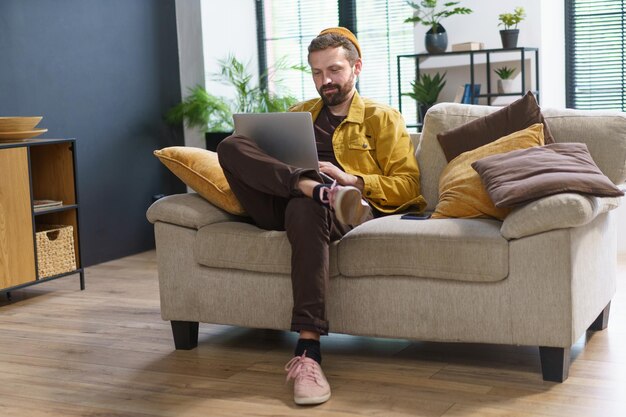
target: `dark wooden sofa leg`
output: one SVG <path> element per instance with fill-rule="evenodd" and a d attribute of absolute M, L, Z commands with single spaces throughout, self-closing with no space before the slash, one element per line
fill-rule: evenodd
<path fill-rule="evenodd" d="M 598 331 L 606 329 L 608 325 L 609 314 L 610 310 L 610 301 L 607 305 L 596 319 L 590 326 L 588 330 L 594 331 Z"/>
<path fill-rule="evenodd" d="M 177 321 L 172 320 L 171 324 L 175 346 L 176 350 L 189 350 L 197 347 L 198 341 L 198 336 L 199 322 Z"/>
<path fill-rule="evenodd" d="M 567 379 L 570 365 L 570 348 L 544 347 L 539 347 L 543 378 L 545 381 L 562 382 Z"/>

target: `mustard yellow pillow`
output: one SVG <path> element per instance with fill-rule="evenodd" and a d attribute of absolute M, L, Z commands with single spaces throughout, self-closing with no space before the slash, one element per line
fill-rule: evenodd
<path fill-rule="evenodd" d="M 471 166 L 473 162 L 492 155 L 505 153 L 511 151 L 544 145 L 543 124 L 536 123 L 523 130 L 518 131 L 475 149 L 461 154 L 452 160 L 444 169 L 439 179 L 439 201 L 431 218 L 466 218 L 491 217 L 503 220 L 510 212 L 512 208 L 497 208 L 492 201 L 482 183 L 479 175 Z"/>
<path fill-rule="evenodd" d="M 154 155 L 183 182 L 214 205 L 230 213 L 237 215 L 245 215 L 245 211 L 235 196 L 230 187 L 219 164 L 217 154 L 214 152 L 199 148 L 174 146 L 154 151 Z"/>

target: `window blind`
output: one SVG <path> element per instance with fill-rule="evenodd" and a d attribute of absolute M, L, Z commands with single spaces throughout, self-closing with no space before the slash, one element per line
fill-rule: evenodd
<path fill-rule="evenodd" d="M 391 106 L 398 109 L 397 66 L 396 55 L 414 53 L 414 45 L 413 24 L 403 23 L 406 18 L 412 16 L 413 10 L 404 0 L 356 0 L 356 8 L 358 37 L 363 51 L 363 71 L 359 81 L 359 86 L 361 95 Z"/>
<path fill-rule="evenodd" d="M 404 23 L 404 19 L 412 15 L 412 8 L 403 0 L 264 0 L 264 36 L 267 66 L 271 68 L 281 57 L 288 57 L 289 64 L 299 64 L 307 66 L 307 48 L 310 41 L 324 28 L 339 25 L 339 6 L 356 11 L 355 31 L 363 52 L 364 69 L 359 78 L 358 87 L 361 95 L 397 108 L 398 104 L 396 54 L 414 53 L 413 38 L 413 25 Z M 310 74 L 290 71 L 278 71 L 277 76 L 299 100 L 317 97 Z"/>
<path fill-rule="evenodd" d="M 337 0 L 266 0 L 263 5 L 264 14 L 266 60 L 270 74 L 280 60 L 282 60 L 289 65 L 299 65 L 308 67 L 307 54 L 307 49 L 310 42 L 320 31 L 328 27 L 338 26 L 338 9 Z M 300 100 L 310 99 L 318 96 L 313 83 L 310 73 L 291 70 L 276 70 L 274 80 L 278 81 L 274 86 L 270 85 L 270 89 L 276 90 L 275 85 L 279 84 L 285 87 L 292 94 Z"/>
<path fill-rule="evenodd" d="M 566 0 L 567 83 L 566 81 L 567 107 L 582 109 L 605 109 L 626 111 L 626 0 Z"/>

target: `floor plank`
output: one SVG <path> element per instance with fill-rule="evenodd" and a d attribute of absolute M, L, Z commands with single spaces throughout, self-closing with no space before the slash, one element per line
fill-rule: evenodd
<path fill-rule="evenodd" d="M 10 417 L 94 416 L 129 417 L 210 416 L 409 416 L 448 417 L 471 416 L 502 417 L 621 416 L 626 408 L 626 296 L 626 255 L 619 258 L 618 292 L 612 303 L 608 330 L 587 334 L 575 344 L 569 380 L 561 384 L 542 381 L 537 348 L 528 347 L 470 344 L 452 344 L 360 337 L 334 334 L 323 339 L 324 368 L 333 389 L 333 398 L 322 406 L 300 408 L 293 404 L 289 385 L 285 385 L 283 366 L 290 356 L 297 336 L 286 332 L 201 324 L 198 348 L 190 351 L 174 351 L 170 325 L 160 319 L 155 252 L 150 251 L 86 269 L 86 291 L 78 291 L 78 278 L 69 277 L 13 292 L 12 302 L 0 295 L 0 415 Z"/>

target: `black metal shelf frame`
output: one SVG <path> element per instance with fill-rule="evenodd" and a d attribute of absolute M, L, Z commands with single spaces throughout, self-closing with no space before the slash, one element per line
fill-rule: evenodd
<path fill-rule="evenodd" d="M 535 88 L 531 90 L 539 102 L 540 98 L 539 77 L 539 49 L 527 47 L 488 49 L 465 51 L 446 52 L 438 54 L 430 54 L 426 53 L 399 55 L 397 57 L 397 73 L 399 109 L 402 114 L 402 64 L 403 60 L 412 60 L 415 70 L 415 79 L 420 78 L 420 66 L 421 60 L 431 58 L 469 55 L 470 85 L 470 102 L 473 102 L 474 98 L 486 98 L 489 106 L 492 102 L 492 98 L 504 96 L 523 96 L 527 90 L 526 81 L 526 72 L 525 61 L 528 55 L 534 55 L 535 73 Z M 491 55 L 501 53 L 510 53 L 512 52 L 518 52 L 520 56 L 521 90 L 519 93 L 493 93 L 491 90 Z M 476 63 L 474 58 L 478 55 L 485 55 L 486 75 L 487 93 L 474 96 L 474 88 L 476 71 L 475 68 Z M 406 127 L 421 127 L 422 121 L 418 107 L 416 117 L 417 125 L 410 124 Z"/>
<path fill-rule="evenodd" d="M 26 147 L 43 146 L 53 144 L 65 143 L 69 144 L 72 155 L 72 169 L 74 185 L 74 196 L 75 204 L 70 204 L 57 207 L 46 208 L 37 210 L 31 205 L 32 236 L 33 242 L 36 242 L 36 216 L 73 210 L 76 212 L 76 231 L 78 252 L 77 267 L 75 270 L 69 271 L 49 277 L 40 278 L 37 263 L 37 252 L 36 247 L 34 252 L 35 262 L 35 280 L 13 286 L 0 289 L 0 294 L 5 294 L 10 301 L 11 297 L 11 292 L 20 289 L 41 283 L 50 281 L 70 275 L 79 274 L 79 280 L 80 290 L 85 290 L 85 272 L 82 263 L 82 251 L 80 235 L 80 219 L 79 212 L 80 208 L 78 190 L 76 139 L 72 138 L 68 139 L 28 139 L 17 142 L 0 143 L 0 148 L 4 149 L 20 147 Z M 28 175 L 31 182 L 30 187 L 30 199 L 32 204 L 33 200 L 32 169 L 30 151 L 28 153 Z"/>

